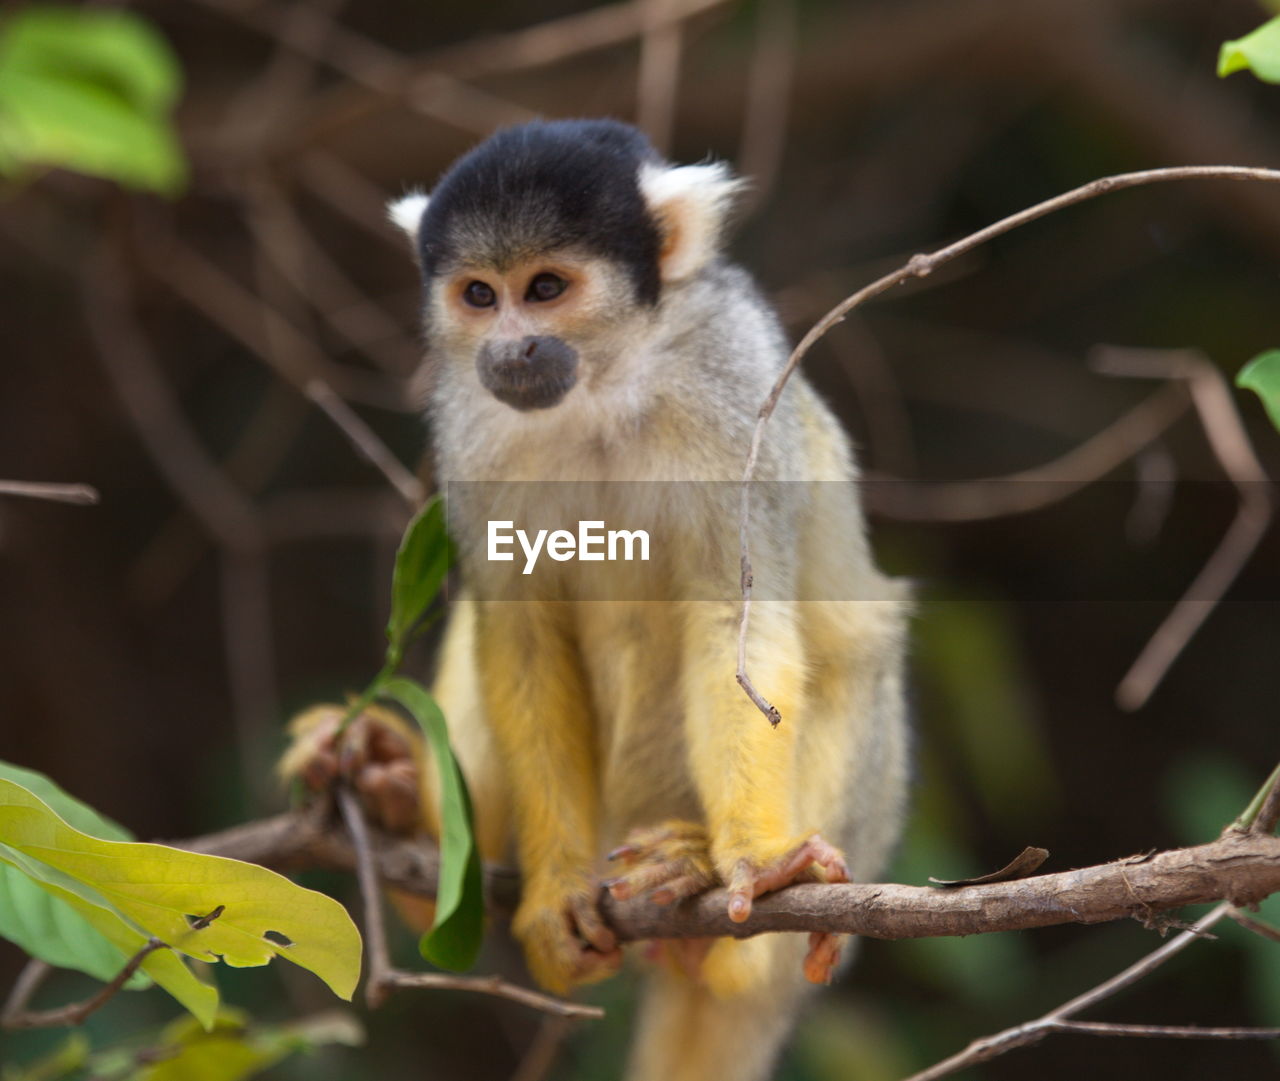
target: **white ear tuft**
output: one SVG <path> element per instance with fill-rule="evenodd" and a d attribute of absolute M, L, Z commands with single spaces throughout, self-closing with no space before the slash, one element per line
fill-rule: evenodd
<path fill-rule="evenodd" d="M 679 281 L 694 274 L 713 258 L 719 248 L 721 235 L 735 196 L 747 183 L 734 177 L 724 163 L 681 166 L 645 164 L 640 168 L 639 183 L 641 193 L 662 232 L 660 271 L 663 281 Z"/>
<path fill-rule="evenodd" d="M 387 212 L 389 220 L 406 234 L 415 246 L 421 221 L 429 200 L 428 195 L 421 191 L 411 191 L 405 195 L 388 203 Z"/>

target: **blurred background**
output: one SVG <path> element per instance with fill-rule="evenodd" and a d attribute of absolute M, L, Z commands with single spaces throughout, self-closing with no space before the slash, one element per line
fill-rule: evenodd
<path fill-rule="evenodd" d="M 267 774 L 292 711 L 361 688 L 380 665 L 392 556 L 409 507 L 302 389 L 316 379 L 351 406 L 410 469 L 426 443 L 414 401 L 416 268 L 381 207 L 499 126 L 538 116 L 608 115 L 639 122 L 674 160 L 726 159 L 755 180 L 732 250 L 757 275 L 796 339 L 842 297 L 907 259 L 1102 174 L 1176 164 L 1280 165 L 1280 87 L 1214 75 L 1218 48 L 1268 17 L 1253 0 L 617 0 L 494 0 L 486 5 L 327 0 L 149 0 L 124 6 L 154 29 L 156 130 L 104 123 L 80 170 L 20 170 L 1 138 L 0 479 L 92 483 L 103 495 L 96 508 L 0 498 L 0 758 L 42 771 L 143 838 L 189 837 L 282 809 L 286 798 Z M 1229 529 L 1239 501 L 1184 393 L 1161 380 L 1099 373 L 1098 363 L 1166 374 L 1196 357 L 1228 378 L 1255 354 L 1280 345 L 1280 188 L 1196 180 L 1111 194 L 1033 224 L 859 310 L 812 351 L 805 368 L 855 433 L 872 475 L 945 482 L 1034 471 L 1103 433 L 1094 457 L 983 490 L 875 483 L 868 494 L 880 562 L 919 583 L 913 686 L 918 768 L 913 819 L 893 880 L 916 883 L 995 870 L 1027 843 L 1048 847 L 1054 871 L 1217 836 L 1276 764 L 1280 540 L 1269 534 L 1141 709 L 1121 710 L 1116 687 Z M 891 1081 L 1084 991 L 1158 945 L 1154 931 L 1131 924 L 864 946 L 853 972 L 807 1011 L 781 1076 L 790 1081 Z M 287 1062 L 265 1078 L 533 1078 L 528 1049 L 560 1040 L 529 1010 L 478 996 L 417 993 L 366 1017 L 368 1044 Z M 1094 1020 L 1280 1026 L 1280 948 L 1228 927 L 1091 1016 Z M 1280 1060 L 1268 1044 L 1054 1038 L 964 1075 L 985 1078 L 1276 1076 Z M 596 991 L 610 1017 L 567 1034 L 550 1077 L 612 1078 L 628 1033 L 629 977 Z M 266 1021 L 285 1021 L 334 1004 L 315 979 L 276 967 L 218 974 L 228 999 Z M 146 1037 L 179 1009 L 155 991 L 119 997 L 88 1026 L 96 1045 Z M 1253 396 L 1231 392 L 1263 468 L 1280 469 L 1280 440 Z M 0 1062 L 28 1063 L 64 1036 L 0 1034 Z M 10 986 L 24 958 L 0 941 L 0 989 Z M 355 904 L 354 885 L 339 875 L 306 879 Z M 50 1003 L 88 987 L 70 976 L 50 983 Z M 494 941 L 480 971 L 509 962 L 511 947 Z M 164 81 L 180 80 L 168 142 Z M 37 5 L 7 4 L 0 30 Z"/>

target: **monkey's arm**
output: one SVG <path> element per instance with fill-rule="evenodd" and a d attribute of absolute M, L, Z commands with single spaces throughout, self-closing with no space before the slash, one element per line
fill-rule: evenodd
<path fill-rule="evenodd" d="M 562 993 L 574 984 L 603 978 L 617 969 L 622 954 L 597 912 L 594 865 L 598 849 L 596 822 L 599 796 L 591 715 L 566 604 L 532 602 L 480 602 L 478 607 L 477 661 L 486 710 L 505 769 L 516 820 L 518 853 L 523 879 L 523 896 L 511 928 L 524 945 L 531 973 L 545 988 Z"/>

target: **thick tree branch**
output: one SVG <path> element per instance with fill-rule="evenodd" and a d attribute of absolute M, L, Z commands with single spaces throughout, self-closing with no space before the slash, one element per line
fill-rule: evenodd
<path fill-rule="evenodd" d="M 1014 881 L 946 889 L 890 884 L 800 885 L 757 899 L 745 924 L 729 921 L 724 890 L 715 890 L 678 906 L 662 907 L 641 899 L 620 902 L 605 896 L 601 908 L 622 940 L 731 935 L 742 937 L 773 931 L 837 931 L 884 939 L 964 935 L 1072 923 L 1090 924 L 1131 917 L 1153 922 L 1160 913 L 1186 905 L 1223 900 L 1246 906 L 1280 890 L 1280 837 L 1232 831 L 1208 844 Z M 314 811 L 280 816 L 183 843 L 181 847 L 243 859 L 282 869 L 313 867 L 353 870 L 355 861 L 349 841 Z M 418 895 L 434 895 L 438 859 L 430 841 L 377 837 L 374 846 L 380 874 L 387 884 Z M 487 896 L 493 909 L 510 912 L 518 895 L 518 881 L 513 871 L 491 868 L 486 871 Z"/>

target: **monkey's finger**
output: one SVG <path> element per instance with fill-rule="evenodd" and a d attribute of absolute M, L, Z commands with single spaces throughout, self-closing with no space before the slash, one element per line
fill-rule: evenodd
<path fill-rule="evenodd" d="M 675 859 L 640 865 L 622 875 L 604 883 L 613 897 L 619 900 L 625 900 L 682 876 L 688 870 L 684 860 Z"/>
<path fill-rule="evenodd" d="M 665 905 L 686 899 L 706 891 L 714 882 L 705 876 L 695 873 L 680 876 L 653 890 L 649 897 L 652 902 L 659 905 Z"/>
<path fill-rule="evenodd" d="M 601 954 L 615 953 L 618 949 L 616 937 L 612 931 L 603 921 L 593 900 L 573 903 L 570 914 L 576 935 Z"/>
<path fill-rule="evenodd" d="M 621 859 L 628 863 L 654 852 L 670 857 L 680 854 L 696 855 L 707 852 L 708 844 L 705 826 L 682 820 L 670 820 L 655 826 L 632 830 L 624 843 L 609 853 L 608 860 Z"/>
<path fill-rule="evenodd" d="M 826 932 L 814 932 L 809 935 L 809 947 L 803 965 L 804 975 L 809 982 L 817 984 L 827 984 L 831 982 L 840 958 L 845 936 Z"/>

